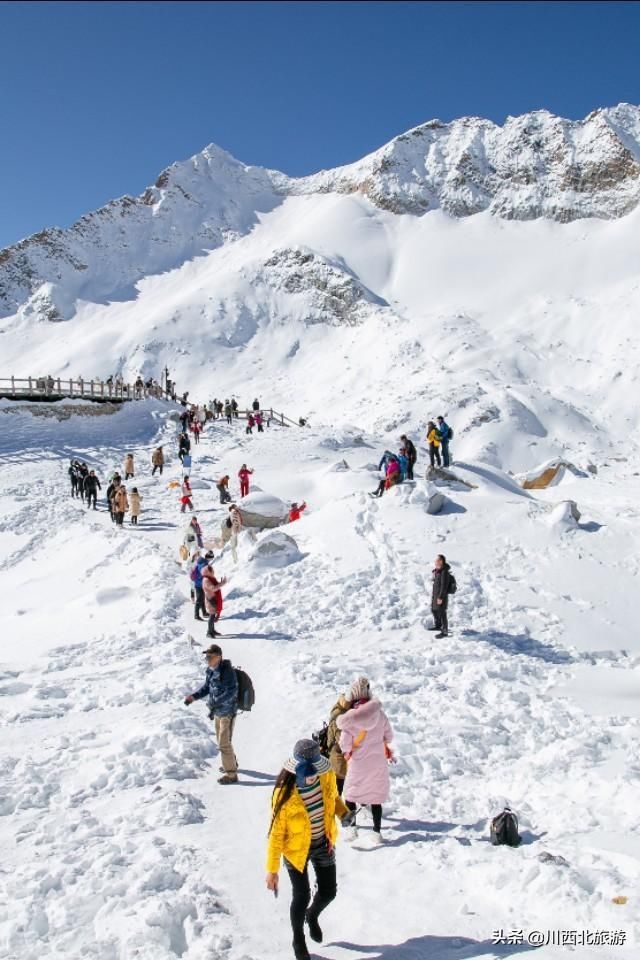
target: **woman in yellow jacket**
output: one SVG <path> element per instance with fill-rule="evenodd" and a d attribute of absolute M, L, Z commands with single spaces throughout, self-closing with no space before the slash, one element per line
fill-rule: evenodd
<path fill-rule="evenodd" d="M 267 888 L 277 895 L 279 884 L 279 872 L 282 856 L 292 884 L 290 915 L 293 934 L 293 949 L 296 960 L 310 960 L 303 929 L 306 920 L 311 938 L 317 942 L 322 942 L 322 932 L 318 922 L 319 915 L 334 899 L 337 891 L 336 878 L 335 847 L 338 831 L 336 817 L 348 825 L 353 816 L 338 794 L 336 780 L 329 761 L 321 755 L 318 744 L 312 740 L 300 740 L 295 745 L 292 757 L 286 762 L 277 779 L 272 798 L 272 812 L 267 855 Z M 309 861 L 313 865 L 316 876 L 317 888 L 312 903 L 308 871 Z"/>
<path fill-rule="evenodd" d="M 440 448 L 441 444 L 441 438 L 440 433 L 434 422 L 430 421 L 427 428 L 427 435 L 426 439 L 429 445 L 429 452 L 431 467 L 434 467 L 435 463 L 439 466 L 441 466 Z"/>

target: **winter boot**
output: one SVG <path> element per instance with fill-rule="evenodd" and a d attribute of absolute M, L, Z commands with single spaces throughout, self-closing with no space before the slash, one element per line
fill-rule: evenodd
<path fill-rule="evenodd" d="M 310 960 L 310 955 L 304 937 L 301 939 L 294 939 L 292 946 L 293 948 L 295 960 Z"/>
<path fill-rule="evenodd" d="M 226 773 L 218 779 L 218 783 L 225 785 L 230 784 L 234 784 L 238 783 L 237 775 L 227 774 Z"/>
<path fill-rule="evenodd" d="M 436 634 L 436 639 L 442 639 L 448 637 L 448 631 L 441 631 L 440 633 Z"/>
<path fill-rule="evenodd" d="M 312 940 L 318 943 L 322 943 L 323 937 L 322 931 L 317 918 L 310 910 L 306 912 L 305 918 L 309 928 L 309 934 Z"/>

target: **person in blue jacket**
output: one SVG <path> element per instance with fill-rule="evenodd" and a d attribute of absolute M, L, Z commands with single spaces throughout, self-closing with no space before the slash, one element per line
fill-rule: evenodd
<path fill-rule="evenodd" d="M 444 467 L 449 467 L 450 463 L 449 443 L 453 436 L 453 432 L 442 416 L 437 416 L 437 426 L 441 442 L 441 449 L 443 464 Z"/>
<path fill-rule="evenodd" d="M 213 551 L 208 551 L 205 555 L 198 558 L 192 567 L 190 575 L 192 581 L 194 585 L 195 596 L 194 620 L 200 620 L 207 619 L 205 598 L 203 587 L 203 570 L 214 557 Z"/>
<path fill-rule="evenodd" d="M 407 478 L 409 467 L 409 459 L 404 448 L 401 449 L 397 458 L 400 464 L 401 478 L 403 483 Z"/>
<path fill-rule="evenodd" d="M 189 705 L 195 701 L 208 696 L 209 715 L 214 722 L 224 773 L 217 781 L 221 784 L 238 783 L 238 764 L 232 744 L 233 733 L 238 707 L 238 683 L 236 673 L 230 661 L 223 659 L 222 650 L 219 645 L 213 644 L 203 652 L 208 664 L 204 683 L 202 687 L 185 698 L 184 705 Z"/>

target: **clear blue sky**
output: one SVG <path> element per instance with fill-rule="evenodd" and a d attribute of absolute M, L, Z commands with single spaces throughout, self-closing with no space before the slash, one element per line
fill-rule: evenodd
<path fill-rule="evenodd" d="M 433 117 L 449 120 L 462 115 L 481 115 L 502 123 L 505 117 L 540 107 L 576 119 L 601 106 L 640 101 L 640 3 L 589 2 L 258 2 L 0 2 L 0 248 L 48 225 L 65 226 L 113 197 L 141 192 L 165 166 L 215 141 L 243 161 L 301 174 L 357 159 L 403 131 Z"/>

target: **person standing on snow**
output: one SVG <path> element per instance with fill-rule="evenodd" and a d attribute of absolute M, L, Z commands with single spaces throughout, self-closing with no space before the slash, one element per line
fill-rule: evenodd
<path fill-rule="evenodd" d="M 230 478 L 229 475 L 225 475 L 217 482 L 216 487 L 220 495 L 220 503 L 223 504 L 231 502 L 231 497 L 229 493 L 228 488 Z"/>
<path fill-rule="evenodd" d="M 232 425 L 233 411 L 231 404 L 228 399 L 225 400 L 224 411 L 227 422 L 230 425 Z"/>
<path fill-rule="evenodd" d="M 190 441 L 187 434 L 184 432 L 180 435 L 179 442 L 178 456 L 182 464 L 184 456 L 189 454 L 191 445 Z"/>
<path fill-rule="evenodd" d="M 78 488 L 83 504 L 85 499 L 84 488 L 84 483 L 86 479 L 89 474 L 89 468 L 85 462 L 78 463 Z"/>
<path fill-rule="evenodd" d="M 389 745 L 393 738 L 391 726 L 378 700 L 372 698 L 368 679 L 363 677 L 355 681 L 350 690 L 351 709 L 336 718 L 336 725 L 341 732 L 340 747 L 347 762 L 347 771 L 343 792 L 349 809 L 355 812 L 357 804 L 370 806 L 373 818 L 373 840 L 378 844 L 383 842 L 381 832 L 382 804 L 388 800 L 390 784 L 388 764 L 394 760 Z M 353 839 L 358 834 L 353 818 Z"/>
<path fill-rule="evenodd" d="M 207 660 L 207 669 L 204 685 L 192 694 L 187 696 L 184 701 L 185 705 L 189 705 L 195 701 L 208 696 L 209 715 L 214 721 L 224 774 L 217 782 L 221 784 L 232 784 L 238 782 L 238 765 L 232 742 L 237 712 L 238 684 L 236 673 L 230 661 L 223 659 L 222 649 L 217 644 L 213 644 L 203 653 Z"/>
<path fill-rule="evenodd" d="M 450 464 L 449 443 L 453 436 L 453 432 L 450 426 L 447 424 L 442 416 L 437 416 L 438 431 L 440 436 L 441 442 L 443 465 L 446 469 Z"/>
<path fill-rule="evenodd" d="M 231 401 L 231 406 L 234 419 L 239 417 L 239 410 L 237 400 L 233 397 Z"/>
<path fill-rule="evenodd" d="M 434 565 L 433 574 L 432 599 L 432 612 L 435 624 L 428 630 L 437 630 L 436 639 L 441 639 L 448 636 L 448 601 L 451 578 L 450 567 L 444 555 L 437 555 Z"/>
<path fill-rule="evenodd" d="M 138 525 L 138 519 L 140 515 L 142 498 L 138 491 L 137 487 L 133 487 L 129 495 L 129 500 L 131 520 L 132 525 Z"/>
<path fill-rule="evenodd" d="M 97 490 L 102 488 L 100 482 L 93 469 L 89 473 L 84 482 L 84 491 L 86 504 L 88 509 L 93 505 L 93 509 L 97 510 Z"/>
<path fill-rule="evenodd" d="M 192 496 L 192 490 L 188 476 L 185 476 L 182 482 L 181 491 L 181 513 L 185 513 L 187 506 L 191 512 L 193 511 Z"/>
<path fill-rule="evenodd" d="M 335 778 L 329 761 L 321 755 L 318 744 L 312 740 L 304 739 L 295 744 L 291 758 L 287 760 L 277 778 L 272 797 L 272 814 L 268 838 L 266 888 L 277 894 L 279 887 L 279 874 L 282 858 L 291 882 L 292 892 L 290 915 L 293 938 L 293 949 L 296 960 L 310 960 L 305 937 L 305 921 L 314 942 L 322 942 L 323 934 L 318 917 L 336 897 L 337 889 L 335 849 L 338 833 L 336 818 L 343 822 L 350 822 L 351 815 L 338 793 Z M 309 877 L 309 863 L 313 866 L 316 878 L 316 888 L 312 901 Z"/>
<path fill-rule="evenodd" d="M 255 398 L 252 404 L 252 408 L 254 412 L 254 413 L 260 411 L 261 407 L 258 398 Z"/>
<path fill-rule="evenodd" d="M 441 465 L 440 448 L 441 444 L 440 435 L 438 430 L 434 422 L 430 421 L 428 424 L 426 440 L 429 446 L 430 463 L 432 468 L 434 468 L 436 462 L 439 468 Z"/>
<path fill-rule="evenodd" d="M 129 453 L 125 456 L 124 466 L 125 482 L 130 479 L 134 479 L 134 459 L 133 454 Z"/>
<path fill-rule="evenodd" d="M 213 551 L 209 551 L 203 556 L 198 557 L 193 565 L 190 576 L 191 580 L 194 584 L 195 596 L 194 619 L 199 621 L 206 618 L 206 600 L 203 588 L 203 571 L 214 557 Z"/>
<path fill-rule="evenodd" d="M 79 474 L 77 461 L 73 458 L 67 471 L 69 476 L 71 485 L 71 496 L 74 498 L 79 495 L 78 486 Z"/>
<path fill-rule="evenodd" d="M 407 480 L 414 480 L 413 471 L 417 458 L 417 453 L 416 448 L 412 441 L 405 435 L 401 435 L 400 439 L 406 452 L 407 457 L 409 462 L 407 472 Z"/>
<path fill-rule="evenodd" d="M 263 422 L 263 414 L 259 411 L 255 413 L 254 417 L 258 432 L 264 433 Z"/>
<path fill-rule="evenodd" d="M 254 473 L 253 469 L 249 469 L 245 462 L 237 474 L 240 480 L 240 496 L 243 497 L 247 496 L 249 492 L 249 477 Z"/>
<path fill-rule="evenodd" d="M 398 455 L 398 460 L 400 468 L 400 482 L 404 482 L 408 478 L 409 460 L 405 448 L 401 448 Z"/>
<path fill-rule="evenodd" d="M 113 500 L 115 519 L 116 525 L 122 527 L 125 513 L 129 510 L 129 505 L 126 488 L 124 484 L 120 484 L 116 489 L 113 496 Z"/>
<path fill-rule="evenodd" d="M 115 518 L 114 495 L 121 481 L 120 475 L 115 474 L 112 478 L 107 488 L 106 493 L 108 507 L 111 520 L 115 523 Z"/>
<path fill-rule="evenodd" d="M 159 446 L 152 454 L 152 476 L 155 475 L 156 470 L 159 470 L 161 476 L 162 476 L 164 463 L 164 458 L 163 447 Z"/>
<path fill-rule="evenodd" d="M 194 439 L 195 445 L 199 445 L 199 438 L 202 428 L 201 424 L 198 418 L 194 420 L 191 427 Z"/>
<path fill-rule="evenodd" d="M 252 434 L 252 430 L 255 425 L 255 419 L 252 413 L 247 411 L 246 418 L 247 423 L 246 430 L 246 434 Z"/>
<path fill-rule="evenodd" d="M 191 557 L 197 550 L 202 548 L 203 544 L 203 536 L 201 527 L 196 516 L 193 516 L 190 521 L 185 531 L 183 542 L 188 551 Z"/>
<path fill-rule="evenodd" d="M 227 582 L 225 576 L 219 581 L 215 576 L 214 570 L 210 562 L 203 570 L 202 579 L 202 584 L 205 597 L 205 603 L 206 611 L 209 617 L 207 635 L 208 638 L 214 638 L 221 635 L 215 630 L 215 625 L 220 618 L 223 607 L 222 588 Z"/>

